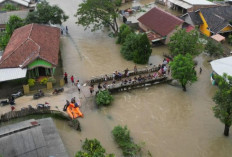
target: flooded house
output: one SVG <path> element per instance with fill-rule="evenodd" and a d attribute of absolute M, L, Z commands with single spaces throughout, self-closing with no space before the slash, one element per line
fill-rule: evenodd
<path fill-rule="evenodd" d="M 181 17 L 185 22 L 193 26 L 195 26 L 199 27 L 200 32 L 205 35 L 209 37 L 217 34 L 222 34 L 220 35 L 231 33 L 232 31 L 232 21 L 231 23 L 232 17 L 232 6 L 217 6 L 219 7 L 206 8 L 202 8 L 197 10 L 193 12 L 189 12 L 185 14 Z"/>
<path fill-rule="evenodd" d="M 14 6 L 18 9 L 16 10 L 21 10 L 28 9 L 32 11 L 35 9 L 36 5 L 36 4 L 38 0 L 0 0 L 0 10 L 4 9 L 6 4 L 9 4 Z"/>
<path fill-rule="evenodd" d="M 186 12 L 198 10 L 200 8 L 205 8 L 214 7 L 218 5 L 214 3 L 207 0 L 156 0 L 156 2 L 160 3 L 167 6 L 172 9 L 181 11 L 182 13 L 186 13 Z"/>
<path fill-rule="evenodd" d="M 45 25 L 33 24 L 29 24 L 15 30 L 0 60 L 0 76 L 1 74 L 0 82 L 10 80 L 27 77 L 26 76 L 35 78 L 41 76 L 51 76 L 53 75 L 58 64 L 59 47 L 60 39 L 60 29 L 58 28 Z"/>
<path fill-rule="evenodd" d="M 166 44 L 169 42 L 170 38 L 177 29 L 181 29 L 184 22 L 184 21 L 177 17 L 157 7 L 155 7 L 149 11 L 138 19 L 139 23 L 139 27 L 146 33 L 149 39 L 152 43 L 159 42 Z"/>

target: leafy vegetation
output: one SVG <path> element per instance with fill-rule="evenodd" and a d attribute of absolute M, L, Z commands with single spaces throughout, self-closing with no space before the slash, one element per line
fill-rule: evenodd
<path fill-rule="evenodd" d="M 114 137 L 114 139 L 119 146 L 122 150 L 123 151 L 123 155 L 126 157 L 131 157 L 138 156 L 138 153 L 141 151 L 141 147 L 133 142 L 130 136 L 130 132 L 125 125 L 124 127 L 121 126 L 116 126 L 112 131 L 112 133 Z"/>
<path fill-rule="evenodd" d="M 123 44 L 125 41 L 127 37 L 131 32 L 132 34 L 132 29 L 127 25 L 126 24 L 122 24 L 119 29 L 118 37 L 116 43 L 119 44 Z"/>
<path fill-rule="evenodd" d="M 111 105 L 109 104 L 113 101 L 113 97 L 108 90 L 104 90 L 106 91 L 99 91 L 99 92 L 96 96 L 96 102 L 99 107 L 102 106 L 106 106 Z"/>
<path fill-rule="evenodd" d="M 37 9 L 34 11 L 29 13 L 26 19 L 26 23 L 30 24 L 30 23 L 47 24 L 51 23 L 52 24 L 61 24 L 68 19 L 68 17 L 61 8 L 56 5 L 51 6 L 48 2 L 44 0 L 45 1 L 41 1 L 41 3 L 37 4 Z"/>
<path fill-rule="evenodd" d="M 170 41 L 168 45 L 170 50 L 171 55 L 175 56 L 179 54 L 185 55 L 188 53 L 192 55 L 197 55 L 202 52 L 203 48 L 203 46 L 201 42 L 199 40 L 199 32 L 198 32 L 195 30 L 194 30 L 190 32 L 186 32 L 186 30 L 184 29 L 178 29 L 173 35 L 172 37 L 171 35 Z"/>
<path fill-rule="evenodd" d="M 19 10 L 19 8 L 13 4 L 9 3 L 5 3 L 7 4 L 4 4 L 3 9 L 2 7 L 1 11 L 10 11 Z"/>
<path fill-rule="evenodd" d="M 28 85 L 31 87 L 35 85 L 35 79 L 28 79 Z"/>
<path fill-rule="evenodd" d="M 56 79 L 53 77 L 49 77 L 47 81 L 50 82 L 52 82 L 54 85 L 56 83 Z"/>
<path fill-rule="evenodd" d="M 84 2 L 80 4 L 78 9 L 75 15 L 77 17 L 77 21 L 76 23 L 83 26 L 86 29 L 92 27 L 91 31 L 95 31 L 103 28 L 104 27 L 110 27 L 116 35 L 118 32 L 118 25 L 116 19 L 118 15 L 117 11 L 117 7 L 115 3 L 110 0 L 85 0 L 87 1 L 82 1 Z"/>
<path fill-rule="evenodd" d="M 213 98 L 213 100 L 216 104 L 215 108 L 214 106 L 213 108 L 214 114 L 216 118 L 220 119 L 220 121 L 224 124 L 225 124 L 224 134 L 225 136 L 229 136 L 229 130 L 232 123 L 232 77 L 227 75 L 228 74 L 224 74 L 223 77 L 219 76 L 215 76 L 216 81 L 218 84 L 218 90 L 215 94 Z"/>
<path fill-rule="evenodd" d="M 140 64 L 146 64 L 148 61 L 152 51 L 150 43 L 146 35 L 147 34 L 138 34 L 138 35 L 134 33 L 130 33 L 126 38 L 125 42 L 123 44 L 120 51 L 124 58 L 128 60 L 133 60 L 135 63 Z"/>
<path fill-rule="evenodd" d="M 118 7 L 120 7 L 122 3 L 122 0 L 115 0 L 115 5 Z"/>
<path fill-rule="evenodd" d="M 9 41 L 12 34 L 13 34 L 14 30 L 25 25 L 24 20 L 19 17 L 15 15 L 12 16 L 11 15 L 6 25 L 6 31 L 0 34 L 0 42 L 1 40 L 0 45 L 1 49 L 5 49 L 5 48 L 7 45 Z"/>
<path fill-rule="evenodd" d="M 196 72 L 194 68 L 194 63 L 190 54 L 186 54 L 184 57 L 182 54 L 180 54 L 176 56 L 173 61 L 169 63 L 171 68 L 172 73 L 172 77 L 180 82 L 182 86 L 184 92 L 185 90 L 186 92 L 186 84 L 189 83 L 195 82 L 197 79 Z"/>
<path fill-rule="evenodd" d="M 229 35 L 228 38 L 228 42 L 231 46 L 232 44 L 232 35 Z"/>
<path fill-rule="evenodd" d="M 205 52 L 209 54 L 211 56 L 221 56 L 223 53 L 223 48 L 221 44 L 222 43 L 217 43 L 210 39 L 209 39 L 205 47 Z"/>
<path fill-rule="evenodd" d="M 48 79 L 46 78 L 44 78 L 40 80 L 40 84 L 46 85 L 48 81 Z"/>
<path fill-rule="evenodd" d="M 105 154 L 106 151 L 105 150 L 101 145 L 99 141 L 97 139 L 89 140 L 87 138 L 82 146 L 83 151 L 78 151 L 75 156 L 76 157 L 114 157 L 114 154 Z"/>

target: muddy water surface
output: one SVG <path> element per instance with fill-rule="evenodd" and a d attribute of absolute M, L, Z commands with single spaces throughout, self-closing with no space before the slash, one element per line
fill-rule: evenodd
<path fill-rule="evenodd" d="M 101 109 L 97 111 L 91 98 L 86 98 L 82 108 L 86 118 L 80 120 L 82 127 L 82 132 L 77 132 L 71 129 L 61 121 L 55 121 L 58 129 L 70 155 L 73 156 L 77 150 L 81 149 L 81 142 L 86 138 L 97 138 L 106 149 L 108 153 L 114 153 L 118 156 L 122 156 L 120 151 L 114 143 L 110 132 L 116 124 L 127 125 L 135 142 L 145 142 L 145 153 L 148 149 L 153 156 L 160 157 L 220 157 L 218 156 L 229 157 L 232 153 L 232 137 L 226 138 L 222 135 L 224 126 L 215 118 L 211 109 L 214 104 L 212 97 L 216 89 L 210 83 L 209 77 L 211 72 L 211 69 L 204 55 L 200 55 L 197 59 L 199 63 L 196 69 L 199 70 L 200 65 L 203 69 L 203 73 L 198 77 L 198 81 L 187 88 L 187 92 L 182 92 L 181 88 L 168 85 L 159 85 L 129 92 L 119 93 L 114 95 L 115 99 L 111 107 Z M 120 46 L 115 44 L 115 39 L 108 37 L 107 30 L 92 32 L 88 29 L 84 32 L 84 28 L 75 24 L 76 19 L 73 17 L 77 7 L 81 0 L 48 0 L 53 4 L 59 5 L 70 17 L 68 21 L 63 24 L 69 26 L 70 37 L 64 36 L 61 40 L 64 71 L 74 75 L 83 81 L 93 76 L 110 73 L 116 70 L 122 70 L 126 68 L 132 69 L 134 64 L 123 59 L 119 52 Z M 155 64 L 159 64 L 162 60 L 162 53 L 168 51 L 165 45 L 154 49 L 149 62 Z M 143 0 L 135 2 L 142 4 L 153 2 L 152 0 Z M 128 5 L 130 8 L 133 3 Z"/>

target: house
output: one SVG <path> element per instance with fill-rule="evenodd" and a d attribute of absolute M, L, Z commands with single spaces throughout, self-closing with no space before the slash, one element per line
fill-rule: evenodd
<path fill-rule="evenodd" d="M 52 76 L 58 63 L 59 45 L 60 33 L 60 29 L 58 28 L 45 25 L 34 24 L 30 24 L 19 28 L 14 31 L 6 48 L 0 60 L 0 75 L 2 76 L 0 82 L 16 78 L 19 76 L 21 71 L 25 78 L 25 71 L 27 71 L 29 77 L 48 76 Z M 8 77 L 15 74 L 10 73 L 14 70 L 18 70 L 16 76 Z M 2 75 L 3 71 L 5 75 Z"/>
<path fill-rule="evenodd" d="M 163 10 L 156 7 L 153 8 L 145 14 L 138 18 L 140 28 L 147 33 L 148 37 L 152 42 L 161 41 L 166 44 L 169 42 L 170 38 L 170 37 L 178 28 L 182 28 L 182 25 L 184 21 L 177 17 L 170 14 L 171 13 L 166 12 Z"/>
<path fill-rule="evenodd" d="M 6 24 L 10 18 L 10 16 L 16 15 L 17 16 L 23 19 L 25 19 L 27 16 L 29 12 L 29 10 L 27 9 L 25 10 L 20 10 L 8 12 L 4 11 L 5 12 L 0 12 L 0 32 L 5 31 Z"/>
<path fill-rule="evenodd" d="M 200 8 L 207 8 L 216 6 L 218 5 L 214 3 L 207 0 L 155 0 L 159 3 L 166 5 L 170 8 L 174 9 L 175 10 L 181 10 L 183 14 L 184 13 L 197 10 Z"/>
<path fill-rule="evenodd" d="M 185 22 L 190 24 L 194 26 L 198 26 L 201 32 L 207 36 L 226 33 L 228 32 L 232 32 L 232 6 L 218 6 L 220 7 L 204 8 L 198 9 L 198 10 L 193 12 L 189 12 L 183 15 L 182 18 Z"/>
<path fill-rule="evenodd" d="M 36 2 L 39 0 L 0 0 L 0 10 L 1 10 L 3 9 L 5 4 L 11 4 L 17 6 L 18 9 L 20 10 L 27 9 L 34 10 L 36 6 Z"/>

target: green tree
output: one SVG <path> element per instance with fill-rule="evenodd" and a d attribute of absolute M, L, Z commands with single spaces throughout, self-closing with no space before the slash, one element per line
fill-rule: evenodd
<path fill-rule="evenodd" d="M 189 83 L 195 82 L 197 79 L 196 72 L 194 68 L 194 63 L 190 54 L 187 54 L 184 56 L 180 54 L 176 56 L 173 61 L 169 63 L 171 68 L 172 73 L 172 77 L 180 82 L 181 86 L 182 84 L 183 91 L 186 91 L 186 84 Z"/>
<path fill-rule="evenodd" d="M 171 36 L 170 41 L 168 45 L 171 53 L 171 55 L 175 56 L 179 54 L 180 54 L 184 55 L 188 53 L 192 55 L 196 55 L 202 52 L 203 48 L 203 46 L 201 42 L 199 40 L 199 33 L 195 30 L 194 30 L 190 32 L 186 32 L 186 30 L 184 29 L 179 29 Z"/>
<path fill-rule="evenodd" d="M 51 6 L 47 1 L 40 1 L 42 2 L 37 5 L 37 10 L 34 11 L 29 13 L 26 19 L 26 23 L 30 24 L 31 23 L 47 24 L 51 23 L 52 24 L 61 24 L 68 19 L 68 17 L 61 8 L 56 5 Z"/>
<path fill-rule="evenodd" d="M 215 108 L 214 106 L 213 109 L 214 113 L 216 118 L 220 119 L 221 122 L 225 124 L 224 133 L 225 136 L 229 136 L 229 131 L 232 121 L 232 77 L 227 75 L 228 74 L 223 74 L 223 77 L 219 76 L 215 76 L 216 80 L 216 81 L 218 84 L 218 90 L 215 94 L 213 98 L 213 100 L 216 104 Z"/>
<path fill-rule="evenodd" d="M 152 52 L 151 46 L 146 34 L 143 34 L 139 35 L 138 45 L 134 52 L 133 61 L 136 63 L 141 64 L 145 64 L 147 63 Z"/>
<path fill-rule="evenodd" d="M 114 154 L 105 154 L 106 151 L 105 150 L 101 145 L 99 141 L 97 139 L 89 140 L 87 138 L 82 146 L 83 151 L 78 151 L 75 156 L 76 157 L 114 157 Z"/>
<path fill-rule="evenodd" d="M 133 60 L 135 63 L 140 64 L 146 64 L 148 61 L 152 51 L 150 43 L 146 35 L 147 34 L 138 34 L 138 35 L 134 33 L 130 33 L 126 38 L 125 42 L 123 44 L 120 51 L 124 58 L 128 60 Z"/>
<path fill-rule="evenodd" d="M 217 43 L 213 41 L 210 39 L 209 39 L 205 47 L 205 49 L 206 53 L 207 53 L 211 56 L 221 56 L 223 53 L 223 49 L 221 43 Z"/>
<path fill-rule="evenodd" d="M 99 92 L 96 96 L 96 102 L 98 106 L 103 106 L 101 105 L 106 106 L 111 105 L 109 104 L 113 101 L 113 97 L 108 90 L 103 90 L 105 91 L 99 91 Z"/>
<path fill-rule="evenodd" d="M 112 0 L 85 0 L 84 2 L 80 4 L 78 9 L 75 15 L 78 18 L 76 23 L 85 27 L 85 29 L 92 27 L 91 31 L 95 31 L 107 26 L 107 27 L 111 27 L 111 28 L 116 35 L 118 32 L 118 25 L 116 19 L 118 15 L 117 10 L 117 8 L 115 2 L 112 2 Z"/>
<path fill-rule="evenodd" d="M 121 53 L 125 59 L 129 60 L 133 60 L 133 56 L 134 52 L 136 49 L 138 41 L 139 40 L 138 35 L 135 34 L 135 33 L 131 33 L 126 37 L 125 41 L 122 46 L 120 50 Z"/>
<path fill-rule="evenodd" d="M 119 44 L 123 44 L 125 41 L 127 36 L 131 33 L 132 33 L 132 29 L 127 25 L 126 24 L 122 24 L 119 29 L 118 37 L 116 43 Z"/>
<path fill-rule="evenodd" d="M 0 35 L 0 42 L 1 40 L 0 45 L 1 49 L 5 49 L 5 48 L 7 45 L 9 41 L 12 34 L 13 34 L 14 30 L 25 25 L 25 24 L 24 20 L 19 17 L 15 15 L 12 16 L 11 15 L 6 25 L 6 29 L 4 33 L 3 31 Z"/>

